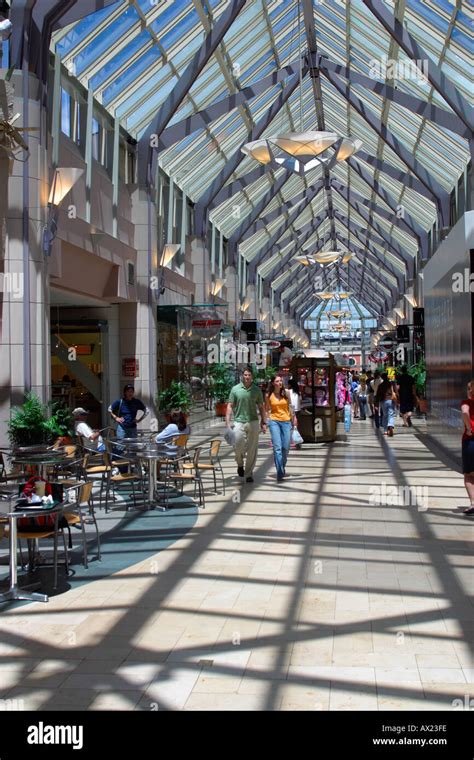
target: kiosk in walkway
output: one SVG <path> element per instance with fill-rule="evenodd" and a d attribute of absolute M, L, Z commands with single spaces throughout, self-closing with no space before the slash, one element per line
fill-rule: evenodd
<path fill-rule="evenodd" d="M 336 436 L 335 376 L 336 366 L 332 354 L 317 350 L 307 350 L 304 357 L 294 357 L 291 362 L 290 371 L 292 376 L 297 378 L 299 383 L 302 403 L 301 410 L 298 415 L 298 428 L 304 441 L 309 443 L 334 441 Z"/>

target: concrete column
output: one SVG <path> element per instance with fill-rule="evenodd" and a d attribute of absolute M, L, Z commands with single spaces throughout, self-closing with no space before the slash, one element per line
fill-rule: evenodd
<path fill-rule="evenodd" d="M 277 334 L 282 334 L 282 323 L 281 325 L 282 318 L 281 311 L 279 307 L 274 307 L 272 315 L 272 330 Z"/>
<path fill-rule="evenodd" d="M 261 320 L 264 326 L 263 329 L 264 333 L 267 334 L 271 333 L 272 329 L 272 320 L 271 301 L 267 296 L 262 299 L 260 314 Z"/>
<path fill-rule="evenodd" d="M 257 297 L 256 288 L 254 284 L 248 284 L 247 288 L 246 297 L 246 301 L 249 305 L 245 312 L 245 319 L 257 319 Z"/>
<path fill-rule="evenodd" d="M 120 359 L 135 358 L 139 361 L 139 373 L 134 382 L 137 394 L 151 409 L 155 409 L 155 399 L 157 391 L 157 330 L 156 303 L 158 276 L 157 233 L 157 209 L 145 190 L 137 188 L 132 195 L 132 219 L 135 231 L 134 244 L 137 251 L 137 303 L 119 304 L 119 327 Z M 121 376 L 121 386 L 128 379 Z"/>
<path fill-rule="evenodd" d="M 205 241 L 201 238 L 196 236 L 188 236 L 186 243 L 187 249 L 186 256 L 191 262 L 193 270 L 192 279 L 195 285 L 195 303 L 209 303 L 209 267 L 208 254 Z"/>
<path fill-rule="evenodd" d="M 49 291 L 47 264 L 42 249 L 42 232 L 46 219 L 47 202 L 49 193 L 49 176 L 45 152 L 40 142 L 41 111 L 38 80 L 31 74 L 25 82 L 21 72 L 16 72 L 12 79 L 13 114 L 22 114 L 17 124 L 36 127 L 39 131 L 26 133 L 30 151 L 27 162 L 13 161 L 0 156 L 0 180 L 2 189 L 0 207 L 2 233 L 0 262 L 2 301 L 1 312 L 0 369 L 0 420 L 9 420 L 11 406 L 23 404 L 25 391 L 31 390 L 46 402 L 50 397 L 50 360 Z M 0 425 L 0 445 L 7 445 L 6 425 Z"/>
<path fill-rule="evenodd" d="M 225 278 L 226 282 L 225 291 L 225 299 L 228 303 L 228 321 L 233 325 L 237 324 L 240 318 L 240 308 L 239 291 L 238 276 L 235 268 L 229 265 L 225 270 Z"/>

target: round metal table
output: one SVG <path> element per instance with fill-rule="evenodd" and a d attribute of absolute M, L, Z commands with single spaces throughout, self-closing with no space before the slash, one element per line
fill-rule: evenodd
<path fill-rule="evenodd" d="M 8 591 L 4 593 L 0 593 L 0 603 L 15 600 L 20 600 L 48 602 L 50 598 L 45 594 L 21 589 L 18 585 L 17 544 L 17 519 L 24 517 L 35 517 L 53 514 L 55 517 L 55 530 L 57 530 L 59 516 L 62 512 L 67 502 L 62 502 L 49 509 L 45 509 L 21 508 L 15 509 L 16 499 L 0 501 L 0 517 L 8 517 L 9 527 L 9 543 L 10 551 L 9 566 L 10 582 Z M 54 559 L 56 562 L 57 545 L 55 540 L 55 555 Z M 40 584 L 35 584 L 29 587 L 32 588 L 39 587 Z"/>
<path fill-rule="evenodd" d="M 65 463 L 69 461 L 66 455 L 58 456 L 50 456 L 48 457 L 39 455 L 37 456 L 31 456 L 16 458 L 11 462 L 15 465 L 22 465 L 35 466 L 39 469 L 39 474 L 43 479 L 47 480 L 47 470 L 48 466 Z M 25 479 L 29 479 L 27 475 Z"/>

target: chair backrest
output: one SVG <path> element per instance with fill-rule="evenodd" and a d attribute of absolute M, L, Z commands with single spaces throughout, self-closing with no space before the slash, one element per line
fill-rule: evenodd
<path fill-rule="evenodd" d="M 221 439 L 213 439 L 210 443 L 210 454 L 211 460 L 212 460 L 218 457 L 220 448 L 222 442 Z"/>
<path fill-rule="evenodd" d="M 188 440 L 189 440 L 189 434 L 180 434 L 180 435 L 176 437 L 173 441 L 174 444 L 178 446 L 178 448 L 182 449 L 186 448 Z"/>
<path fill-rule="evenodd" d="M 76 445 L 67 445 L 65 446 L 66 458 L 70 459 L 74 459 L 75 456 L 78 448 Z"/>
<path fill-rule="evenodd" d="M 201 453 L 202 449 L 202 446 L 198 447 L 196 447 L 194 451 L 193 462 L 194 467 L 197 467 Z"/>
<path fill-rule="evenodd" d="M 90 500 L 93 486 L 94 484 L 92 480 L 91 480 L 80 488 L 78 496 L 78 505 L 89 504 Z"/>

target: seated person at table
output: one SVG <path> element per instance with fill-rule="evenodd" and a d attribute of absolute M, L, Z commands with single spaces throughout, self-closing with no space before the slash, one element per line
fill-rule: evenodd
<path fill-rule="evenodd" d="M 181 435 L 190 435 L 190 429 L 188 425 L 184 414 L 179 411 L 173 411 L 170 416 L 170 422 L 156 437 L 155 442 L 161 445 L 166 452 L 171 453 L 176 453 L 179 448 L 171 442 L 175 438 Z"/>
<path fill-rule="evenodd" d="M 74 426 L 75 436 L 81 436 L 84 440 L 86 447 L 101 452 L 107 450 L 99 431 L 93 431 L 91 427 L 87 424 L 86 420 L 88 413 L 85 409 L 80 407 L 75 409 L 74 409 L 72 413 L 75 421 Z"/>

